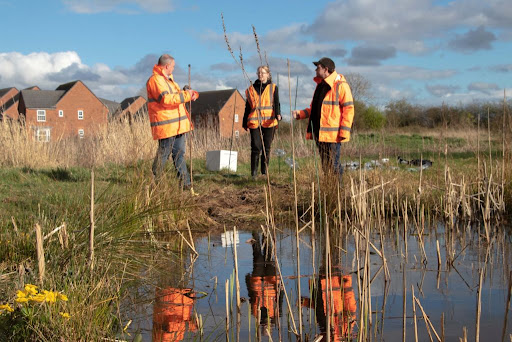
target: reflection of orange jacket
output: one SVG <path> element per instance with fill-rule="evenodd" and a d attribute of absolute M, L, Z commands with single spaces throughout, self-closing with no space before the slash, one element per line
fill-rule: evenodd
<path fill-rule="evenodd" d="M 354 329 L 357 306 L 354 293 L 352 287 L 352 279 L 350 275 L 334 275 L 330 277 L 330 284 L 328 284 L 325 277 L 320 277 L 321 295 L 317 292 L 318 290 L 313 280 L 310 280 L 310 286 L 317 299 L 315 303 L 308 298 L 303 297 L 301 300 L 303 306 L 312 308 L 316 308 L 317 320 L 324 335 L 327 327 L 327 316 L 330 315 L 332 337 L 333 341 L 345 341 Z"/>
<path fill-rule="evenodd" d="M 334 330 L 334 340 L 339 341 L 346 337 L 352 329 L 355 323 L 356 305 L 355 296 L 352 287 L 352 279 L 350 275 L 335 275 L 330 278 L 330 284 L 328 284 L 325 278 L 321 279 L 322 297 L 324 305 L 324 312 L 327 316 L 327 305 L 330 305 L 330 313 L 333 317 L 334 320 L 331 325 Z"/>
<path fill-rule="evenodd" d="M 248 290 L 251 295 L 251 312 L 254 317 L 258 317 L 258 313 L 261 307 L 265 307 L 268 313 L 268 317 L 272 320 L 274 319 L 276 314 L 277 292 L 279 286 L 279 278 L 276 276 L 252 276 L 250 279 L 249 289 Z"/>
<path fill-rule="evenodd" d="M 192 289 L 179 289 L 170 287 L 165 289 L 156 290 L 155 298 L 155 303 L 153 309 L 153 341 L 165 342 L 178 341 L 183 340 L 186 329 L 186 324 L 188 321 L 188 327 L 190 331 L 196 331 L 197 327 L 192 317 L 193 309 L 193 299 L 187 296 L 191 293 Z"/>

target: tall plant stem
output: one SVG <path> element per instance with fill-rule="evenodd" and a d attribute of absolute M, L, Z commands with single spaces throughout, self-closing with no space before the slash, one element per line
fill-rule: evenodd
<path fill-rule="evenodd" d="M 299 227 L 298 204 L 297 195 L 296 174 L 295 149 L 294 138 L 294 134 L 293 119 L 291 119 L 291 137 L 292 149 L 293 171 L 294 198 L 295 219 L 296 233 L 296 239 L 297 243 L 296 247 L 297 255 L 297 286 L 298 298 L 302 297 L 301 296 L 300 267 L 300 246 Z M 291 86 L 290 67 L 290 63 L 287 59 L 288 75 L 289 92 L 290 110 L 290 118 L 292 115 L 291 108 Z M 303 306 L 299 305 L 299 331 L 300 337 L 302 340 L 302 307 Z"/>

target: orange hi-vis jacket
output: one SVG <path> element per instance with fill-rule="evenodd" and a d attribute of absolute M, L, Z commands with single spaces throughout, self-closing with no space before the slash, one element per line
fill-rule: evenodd
<path fill-rule="evenodd" d="M 182 341 L 187 329 L 186 323 L 188 322 L 188 329 L 193 332 L 198 329 L 192 316 L 194 303 L 193 299 L 187 296 L 193 291 L 190 289 L 179 289 L 170 287 L 156 291 L 156 298 L 153 310 L 153 341 L 163 342 Z"/>
<path fill-rule="evenodd" d="M 352 94 L 349 86 L 344 76 L 335 71 L 325 79 L 317 77 L 313 79 L 318 85 L 324 80 L 331 88 L 327 93 L 322 103 L 318 141 L 323 142 L 335 143 L 342 142 L 348 142 L 350 139 L 350 135 L 354 114 L 354 106 Z M 311 113 L 311 104 L 310 107 L 300 111 L 299 119 L 309 118 Z M 313 139 L 311 132 L 307 132 L 306 139 Z"/>
<path fill-rule="evenodd" d="M 271 83 L 266 86 L 266 87 L 260 96 L 252 84 L 246 91 L 246 98 L 250 105 L 251 111 L 247 120 L 247 127 L 254 129 L 259 127 L 260 121 L 262 127 L 267 128 L 276 126 L 278 122 L 275 115 L 273 106 L 274 100 L 275 85 Z"/>
<path fill-rule="evenodd" d="M 337 275 L 330 277 L 330 285 L 325 278 L 321 280 L 322 296 L 324 307 L 324 314 L 328 315 L 327 306 L 328 304 L 330 308 L 330 313 L 334 318 L 332 325 L 334 329 L 334 341 L 342 340 L 350 333 L 355 323 L 354 317 L 355 318 L 357 306 L 352 286 L 352 279 L 351 275 Z"/>
<path fill-rule="evenodd" d="M 155 140 L 163 139 L 171 137 L 191 131 L 193 128 L 190 118 L 184 103 L 191 101 L 191 97 L 188 91 L 181 90 L 178 84 L 173 79 L 172 75 L 169 79 L 163 74 L 161 66 L 155 65 L 153 69 L 153 75 L 147 80 L 148 111 L 153 138 Z"/>

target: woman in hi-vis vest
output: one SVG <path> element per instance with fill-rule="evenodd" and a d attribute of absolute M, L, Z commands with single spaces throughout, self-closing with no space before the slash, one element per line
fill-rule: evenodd
<path fill-rule="evenodd" d="M 258 163 L 261 158 L 261 174 L 266 175 L 270 156 L 270 150 L 275 130 L 281 118 L 277 85 L 272 83 L 269 66 L 260 66 L 257 70 L 258 79 L 246 91 L 246 103 L 243 121 L 243 127 L 245 130 L 250 129 L 251 141 L 251 175 L 255 179 L 258 173 Z"/>

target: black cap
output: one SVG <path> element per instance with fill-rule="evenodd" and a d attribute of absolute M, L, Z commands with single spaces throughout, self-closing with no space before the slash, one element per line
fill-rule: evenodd
<path fill-rule="evenodd" d="M 333 72 L 335 69 L 335 64 L 330 58 L 326 57 L 322 57 L 319 61 L 312 63 L 316 66 L 320 65 L 319 64 L 325 67 L 330 71 L 328 72 Z"/>

